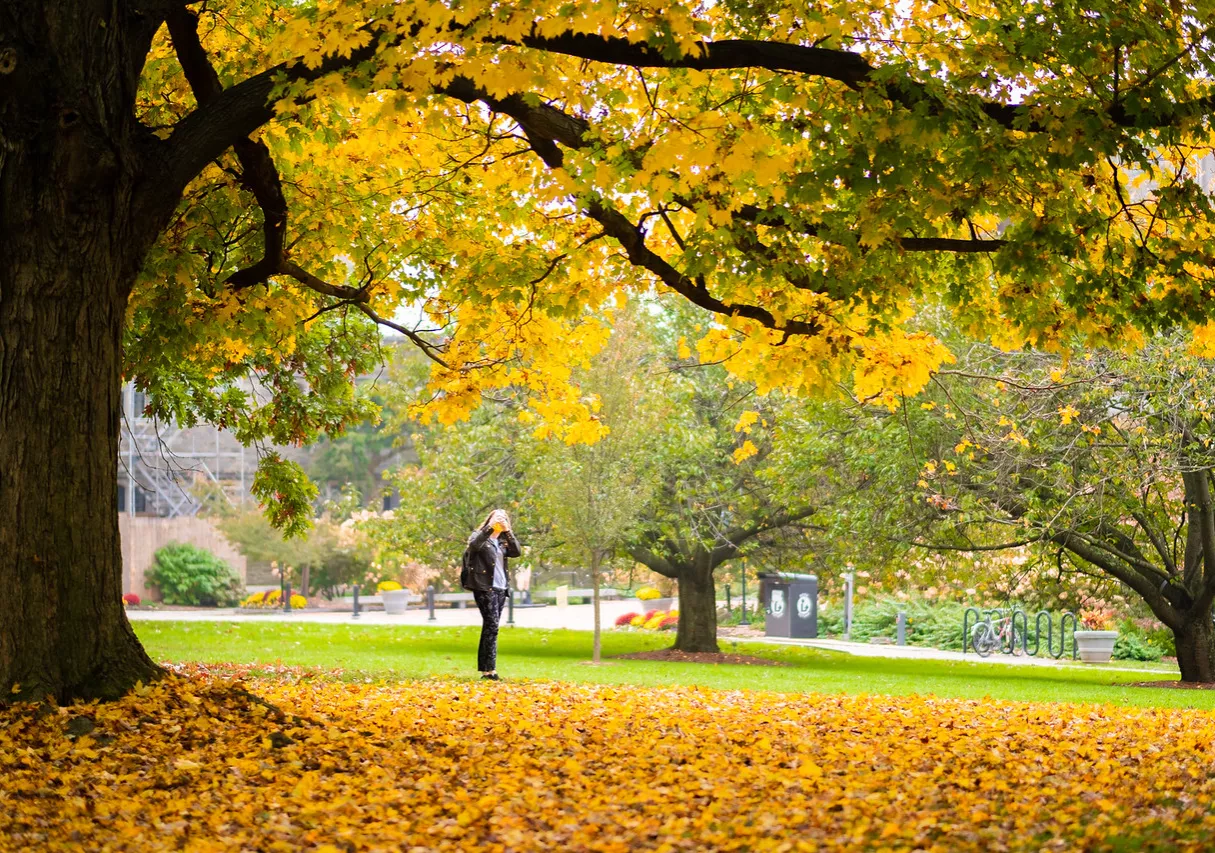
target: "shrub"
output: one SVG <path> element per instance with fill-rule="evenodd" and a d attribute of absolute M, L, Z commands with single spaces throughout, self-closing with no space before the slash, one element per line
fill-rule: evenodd
<path fill-rule="evenodd" d="M 241 607 L 248 608 L 258 607 L 262 606 L 266 593 L 260 591 L 252 593 L 241 602 Z"/>
<path fill-rule="evenodd" d="M 1159 661 L 1163 656 L 1163 650 L 1151 642 L 1136 634 L 1126 634 L 1120 633 L 1115 641 L 1113 651 L 1113 659 L 1118 660 L 1147 661 Z"/>
<path fill-rule="evenodd" d="M 137 605 L 141 604 L 141 599 L 136 593 L 127 593 L 122 596 L 122 600 L 125 605 Z"/>
<path fill-rule="evenodd" d="M 156 585 L 160 590 L 166 604 L 201 606 L 233 606 L 240 602 L 244 584 L 234 569 L 221 559 L 207 551 L 192 545 L 173 543 L 156 551 L 154 564 L 147 576 L 148 582 Z"/>
<path fill-rule="evenodd" d="M 616 619 L 614 624 L 618 627 L 623 627 L 631 625 L 633 620 L 639 616 L 639 614 L 633 613 L 626 613 Z"/>
<path fill-rule="evenodd" d="M 1176 657 L 1175 637 L 1172 631 L 1165 626 L 1154 627 L 1142 631 L 1142 636 L 1144 640 L 1160 649 L 1165 656 Z"/>
<path fill-rule="evenodd" d="M 736 605 L 729 612 L 719 608 L 717 622 L 719 626 L 737 626 L 741 624 L 743 612 L 741 607 Z M 751 610 L 749 606 L 748 613 L 748 621 L 751 627 L 758 630 L 763 630 L 765 626 L 766 612 L 761 608 Z M 820 610 L 819 630 L 821 635 L 827 632 L 822 617 L 822 611 Z M 749 605 L 753 602 L 748 601 Z"/>
<path fill-rule="evenodd" d="M 387 591 L 394 591 L 401 590 L 402 588 L 401 584 L 393 580 L 387 580 L 379 583 L 376 588 L 376 593 L 378 594 Z"/>
<path fill-rule="evenodd" d="M 661 597 L 660 591 L 655 588 L 647 586 L 639 589 L 636 594 L 637 598 L 643 601 L 656 599 Z"/>
<path fill-rule="evenodd" d="M 304 609 L 307 605 L 307 601 L 304 596 L 297 594 L 292 594 L 290 601 L 291 607 L 294 609 Z"/>
<path fill-rule="evenodd" d="M 909 598 L 902 601 L 892 596 L 859 603 L 854 611 L 851 640 L 867 643 L 872 637 L 882 636 L 894 638 L 897 632 L 897 614 L 903 611 L 907 617 L 907 642 L 913 645 L 960 651 L 962 647 L 962 630 L 964 606 L 952 601 L 931 602 L 922 598 Z M 843 607 L 838 605 L 829 607 L 820 603 L 819 616 L 819 635 L 843 634 Z M 1031 617 L 1030 626 L 1032 635 L 1033 621 Z"/>

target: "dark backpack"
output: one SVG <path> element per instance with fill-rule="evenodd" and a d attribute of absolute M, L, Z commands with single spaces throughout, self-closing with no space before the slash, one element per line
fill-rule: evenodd
<path fill-rule="evenodd" d="M 471 584 L 471 570 L 472 572 L 471 562 L 472 556 L 470 547 L 466 546 L 462 556 L 461 570 L 460 575 L 460 583 L 462 588 L 469 591 L 476 591 Z"/>

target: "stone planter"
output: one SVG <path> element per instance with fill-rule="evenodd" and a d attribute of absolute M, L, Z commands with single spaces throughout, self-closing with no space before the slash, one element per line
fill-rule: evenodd
<path fill-rule="evenodd" d="M 1096 630 L 1078 630 L 1073 633 L 1079 658 L 1084 662 L 1097 663 L 1109 662 L 1112 656 L 1114 644 L 1118 635 L 1118 631 Z"/>
<path fill-rule="evenodd" d="M 409 590 L 401 589 L 403 590 L 385 590 L 380 593 L 386 614 L 404 614 L 407 610 L 411 595 Z"/>
<path fill-rule="evenodd" d="M 644 613 L 657 610 L 666 611 L 670 610 L 674 599 L 669 597 L 644 600 L 638 600 L 640 606 L 638 612 Z"/>

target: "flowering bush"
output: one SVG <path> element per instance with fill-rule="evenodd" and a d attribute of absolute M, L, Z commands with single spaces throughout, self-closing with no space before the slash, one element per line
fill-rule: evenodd
<path fill-rule="evenodd" d="M 387 591 L 396 591 L 402 589 L 402 585 L 396 581 L 392 580 L 386 580 L 379 583 L 376 588 L 376 593 L 378 594 Z"/>
<path fill-rule="evenodd" d="M 642 627 L 648 630 L 656 630 L 661 622 L 666 616 L 665 611 L 651 611 L 646 614 L 646 620 Z"/>
<path fill-rule="evenodd" d="M 136 593 L 127 593 L 122 596 L 123 605 L 137 605 L 141 604 L 141 599 Z"/>
<path fill-rule="evenodd" d="M 656 599 L 661 597 L 660 591 L 653 587 L 647 586 L 639 589 L 636 594 L 637 598 L 643 601 Z"/>
<path fill-rule="evenodd" d="M 260 609 L 274 609 L 282 606 L 282 594 L 280 590 L 274 590 L 267 592 L 254 592 L 241 602 L 241 608 Z M 304 596 L 297 594 L 292 594 L 290 600 L 292 609 L 304 609 L 307 605 L 307 600 Z"/>
<path fill-rule="evenodd" d="M 678 624 L 678 611 L 674 610 L 668 611 L 652 610 L 642 614 L 626 614 L 617 619 L 616 626 L 621 627 L 628 626 L 642 628 L 649 630 L 670 630 L 676 628 Z"/>
<path fill-rule="evenodd" d="M 1081 610 L 1079 619 L 1086 630 L 1110 630 L 1114 627 L 1115 615 L 1111 608 L 1098 607 L 1087 610 Z"/>

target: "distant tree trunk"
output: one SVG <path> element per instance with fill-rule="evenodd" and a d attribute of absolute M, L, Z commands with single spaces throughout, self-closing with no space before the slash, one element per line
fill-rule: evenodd
<path fill-rule="evenodd" d="M 601 632 L 600 609 L 600 572 L 601 554 L 597 549 L 591 549 L 591 567 L 593 598 L 593 615 L 594 619 L 593 642 L 593 663 L 599 664 L 601 657 Z"/>
<path fill-rule="evenodd" d="M 713 572 L 706 559 L 678 565 L 679 615 L 675 649 L 686 652 L 718 652 L 716 613 L 716 599 Z"/>
<path fill-rule="evenodd" d="M 1215 683 L 1215 628 L 1212 624 L 1211 613 L 1209 609 L 1205 613 L 1195 614 L 1183 623 L 1181 630 L 1174 630 L 1177 658 L 1182 682 Z"/>
<path fill-rule="evenodd" d="M 117 461 L 121 407 L 121 342 L 128 296 L 159 224 L 133 209 L 140 138 L 133 107 L 141 59 L 152 36 L 126 4 L 84 0 L 72 4 L 6 0 L 0 4 L 0 275 L 0 523 L 0 700 L 119 696 L 136 683 L 160 673 L 137 641 L 122 607 L 122 570 L 117 511 Z"/>

